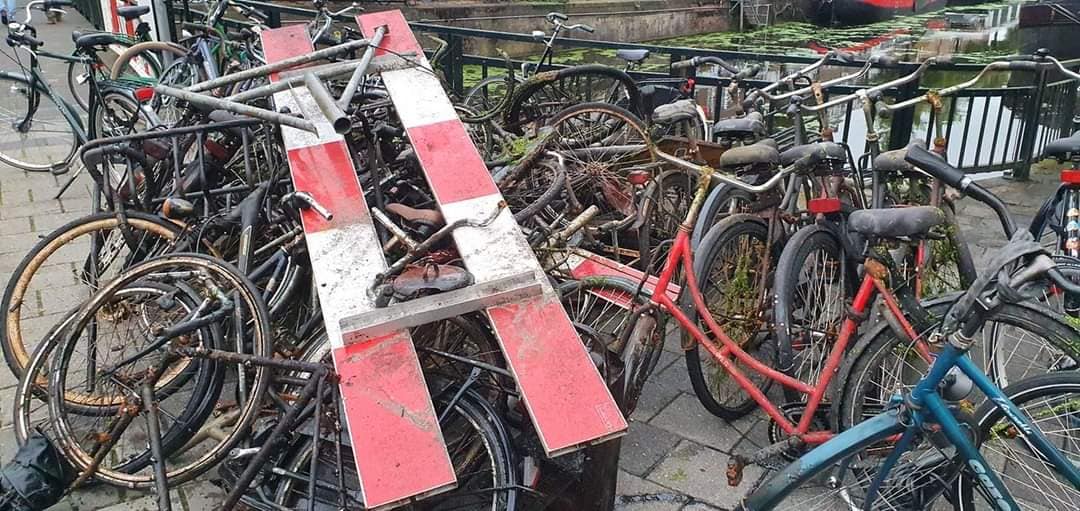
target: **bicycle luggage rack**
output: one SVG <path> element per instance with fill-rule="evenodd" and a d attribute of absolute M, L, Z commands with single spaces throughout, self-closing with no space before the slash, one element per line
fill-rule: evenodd
<path fill-rule="evenodd" d="M 336 371 L 341 376 L 340 391 L 366 509 L 394 507 L 454 488 L 456 480 L 408 327 L 485 308 L 546 453 L 555 456 L 625 434 L 627 424 L 509 211 L 501 211 L 488 226 L 457 229 L 451 235 L 475 283 L 468 287 L 378 309 L 368 289 L 388 267 L 344 139 L 335 131 L 304 82 L 273 94 L 275 108 L 299 112 L 316 127 L 315 133 L 281 127 L 295 189 L 309 194 L 333 213 L 331 220 L 304 209 L 302 219 Z M 420 66 L 380 70 L 382 79 L 447 223 L 490 216 L 503 199 L 399 10 L 358 16 L 357 22 L 368 36 L 384 26 L 379 54 L 383 59 L 412 52 Z M 304 25 L 261 32 L 267 62 L 276 62 L 314 51 Z"/>

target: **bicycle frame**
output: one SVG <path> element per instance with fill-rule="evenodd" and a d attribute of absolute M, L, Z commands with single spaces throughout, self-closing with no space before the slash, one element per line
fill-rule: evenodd
<path fill-rule="evenodd" d="M 899 395 L 893 397 L 889 409 L 841 434 L 811 451 L 775 475 L 758 491 L 746 498 L 742 508 L 747 510 L 772 509 L 791 491 L 826 470 L 830 470 L 860 447 L 900 436 L 869 488 L 864 508 L 871 508 L 878 489 L 899 458 L 910 446 L 915 436 L 926 430 L 928 424 L 939 425 L 942 433 L 957 449 L 959 458 L 976 476 L 978 483 L 993 497 L 997 508 L 1010 511 L 1020 509 L 996 473 L 988 469 L 988 465 L 938 392 L 939 385 L 955 366 L 974 383 L 1017 429 L 1023 439 L 1073 485 L 1080 488 L 1080 470 L 1061 454 L 1038 429 L 1032 427 L 1016 406 L 970 359 L 962 350 L 946 342 L 926 377 L 919 382 L 909 397 L 913 406 L 901 408 L 905 400 Z"/>

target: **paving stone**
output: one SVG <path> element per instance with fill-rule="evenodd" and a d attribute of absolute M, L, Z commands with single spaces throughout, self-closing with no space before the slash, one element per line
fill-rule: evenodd
<path fill-rule="evenodd" d="M 623 470 L 638 476 L 644 476 L 679 443 L 681 437 L 665 430 L 640 421 L 631 421 L 628 435 L 623 439 L 619 465 Z"/>
<path fill-rule="evenodd" d="M 158 511 L 157 498 L 155 495 L 146 495 L 135 499 L 100 508 L 100 511 Z M 181 499 L 178 488 L 169 491 L 170 497 L 170 504 L 173 509 L 184 509 L 181 505 Z"/>
<path fill-rule="evenodd" d="M 698 401 L 693 395 L 681 394 L 667 407 L 649 423 L 681 436 L 722 451 L 729 452 L 742 437 L 742 433 L 727 422 L 709 413 Z"/>
<path fill-rule="evenodd" d="M 726 469 L 729 455 L 697 443 L 687 440 L 680 443 L 672 453 L 653 471 L 645 478 L 651 481 L 694 496 L 698 500 L 726 509 L 731 509 L 736 505 L 762 473 L 760 467 L 752 466 L 745 468 L 743 480 L 738 487 L 729 487 L 726 482 Z"/>
<path fill-rule="evenodd" d="M 126 501 L 138 500 L 143 494 L 125 490 L 103 484 L 99 484 L 94 486 L 81 488 L 66 497 L 58 504 L 48 509 L 52 511 L 80 511 L 103 510 L 108 509 L 113 511 L 126 510 L 156 509 L 156 506 L 149 507 L 119 508 L 114 507 Z"/>
<path fill-rule="evenodd" d="M 662 371 L 658 371 L 650 377 L 650 381 L 659 385 L 685 392 L 692 393 L 693 391 L 687 371 L 684 357 L 680 357 Z"/>
<path fill-rule="evenodd" d="M 226 492 L 216 485 L 206 481 L 199 481 L 186 485 L 180 489 L 181 497 L 184 502 L 184 508 L 190 511 L 199 511 L 215 509 L 219 507 L 226 497 Z"/>
<path fill-rule="evenodd" d="M 643 421 L 650 421 L 676 398 L 681 392 L 680 390 L 661 385 L 650 381 L 645 384 L 636 409 L 632 417 L 633 419 Z"/>
<path fill-rule="evenodd" d="M 620 469 L 618 476 L 617 489 L 618 495 L 615 501 L 615 509 L 621 511 L 673 511 L 681 509 L 685 503 L 690 502 L 690 497 L 641 478 Z"/>

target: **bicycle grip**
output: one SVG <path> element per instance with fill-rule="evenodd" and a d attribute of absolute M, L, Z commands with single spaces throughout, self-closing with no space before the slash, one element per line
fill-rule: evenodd
<path fill-rule="evenodd" d="M 70 0 L 46 0 L 42 5 L 42 10 L 49 10 L 54 8 L 65 7 L 70 7 L 75 4 Z"/>
<path fill-rule="evenodd" d="M 564 14 L 557 12 L 551 12 L 546 15 L 546 17 L 550 22 L 554 22 L 554 20 L 564 21 L 568 21 L 568 16 Z"/>
<path fill-rule="evenodd" d="M 588 33 L 592 33 L 595 32 L 595 28 L 590 25 L 586 24 L 580 24 L 579 28 L 584 31 Z"/>
<path fill-rule="evenodd" d="M 671 69 L 683 69 L 692 68 L 697 66 L 697 56 L 689 59 L 675 62 L 671 64 Z"/>

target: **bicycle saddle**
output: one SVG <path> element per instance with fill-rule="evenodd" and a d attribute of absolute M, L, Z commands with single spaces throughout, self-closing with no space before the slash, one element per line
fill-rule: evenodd
<path fill-rule="evenodd" d="M 685 99 L 658 106 L 653 110 L 652 117 L 653 122 L 661 124 L 667 124 L 682 120 L 693 119 L 697 117 L 697 112 L 696 103 L 691 99 Z"/>
<path fill-rule="evenodd" d="M 76 38 L 76 33 L 73 32 L 72 37 L 77 48 L 82 49 L 107 46 L 111 44 L 123 42 L 123 39 L 115 34 L 104 32 L 95 32 L 80 34 Z"/>
<path fill-rule="evenodd" d="M 764 136 L 766 132 L 765 126 L 759 115 L 751 114 L 744 117 L 738 118 L 724 119 L 716 122 L 713 127 L 713 133 L 717 138 L 736 137 L 744 137 L 748 135 L 760 136 Z"/>
<path fill-rule="evenodd" d="M 1064 160 L 1075 154 L 1080 153 L 1080 132 L 1068 137 L 1055 140 L 1048 143 L 1044 149 L 1044 157 Z"/>
<path fill-rule="evenodd" d="M 150 5 L 128 5 L 126 6 L 120 6 L 116 8 L 116 14 L 121 17 L 127 20 L 132 20 L 150 12 Z"/>
<path fill-rule="evenodd" d="M 649 50 L 641 49 L 619 49 L 615 52 L 617 57 L 628 62 L 637 63 L 646 59 L 650 54 Z"/>
<path fill-rule="evenodd" d="M 435 210 L 414 208 L 400 203 L 390 203 L 385 206 L 386 211 L 395 215 L 406 221 L 425 224 L 436 227 L 440 227 L 446 223 L 442 214 Z"/>
<path fill-rule="evenodd" d="M 736 147 L 724 151 L 720 157 L 719 162 L 719 166 L 726 169 L 728 168 L 759 164 L 776 165 L 780 160 L 780 156 L 775 146 L 765 141 L 762 141 L 757 143 L 749 145 Z"/>
<path fill-rule="evenodd" d="M 881 153 L 874 159 L 872 165 L 875 172 L 889 172 L 904 173 L 917 172 L 917 169 L 905 159 L 907 154 L 907 148 L 904 148 Z"/>
<path fill-rule="evenodd" d="M 796 146 L 783 151 L 780 155 L 780 163 L 785 166 L 791 165 L 805 157 L 811 155 L 810 159 L 808 162 L 809 166 L 815 166 L 821 163 L 827 163 L 844 162 L 847 158 L 847 152 L 844 146 L 833 142 L 821 142 Z"/>
<path fill-rule="evenodd" d="M 934 227 L 943 224 L 946 220 L 944 213 L 939 208 L 932 206 L 907 207 L 872 209 L 857 210 L 851 213 L 848 218 L 848 224 L 852 231 L 868 236 L 887 238 L 914 237 L 925 235 Z"/>

